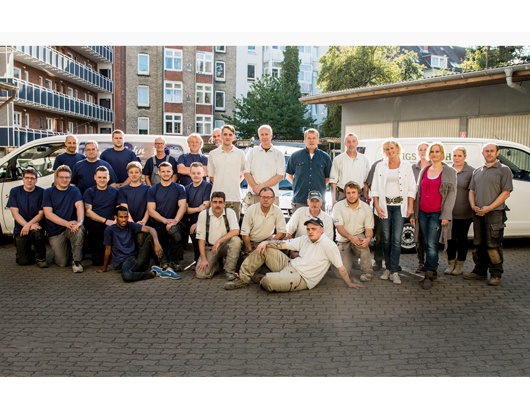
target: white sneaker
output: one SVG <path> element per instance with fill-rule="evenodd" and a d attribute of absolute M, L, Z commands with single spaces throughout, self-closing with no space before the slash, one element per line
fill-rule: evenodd
<path fill-rule="evenodd" d="M 72 269 L 74 273 L 79 273 L 83 272 L 83 268 L 81 264 L 78 262 L 74 261 L 73 263 L 72 261 Z"/>
<path fill-rule="evenodd" d="M 361 274 L 360 279 L 361 282 L 367 282 L 371 280 L 372 278 L 372 274 L 368 273 L 363 273 L 365 274 Z"/>
<path fill-rule="evenodd" d="M 383 273 L 380 277 L 380 279 L 384 280 L 388 280 L 390 277 L 390 271 L 386 269 L 385 269 Z"/>
<path fill-rule="evenodd" d="M 401 284 L 401 280 L 398 273 L 397 272 L 390 274 L 390 279 L 393 283 L 394 284 Z"/>

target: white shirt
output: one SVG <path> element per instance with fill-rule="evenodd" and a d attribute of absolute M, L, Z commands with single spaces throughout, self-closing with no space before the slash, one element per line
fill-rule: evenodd
<path fill-rule="evenodd" d="M 333 221 L 336 226 L 342 225 L 348 233 L 352 235 L 365 234 L 366 228 L 374 229 L 374 218 L 372 210 L 368 204 L 359 200 L 358 205 L 354 210 L 348 204 L 346 199 L 338 202 L 333 209 Z M 342 243 L 349 242 L 349 240 L 340 235 L 337 230 L 337 242 Z"/>
<path fill-rule="evenodd" d="M 224 209 L 222 214 L 218 218 L 213 214 L 213 210 L 210 208 L 200 212 L 197 224 L 196 238 L 204 240 L 207 243 L 213 244 L 220 238 L 228 233 L 226 227 L 223 214 L 226 214 L 229 225 L 229 230 L 239 230 L 239 225 L 234 210 L 229 208 Z M 206 212 L 210 212 L 209 238 L 207 238 L 206 225 Z"/>
<path fill-rule="evenodd" d="M 305 235 L 285 241 L 287 249 L 294 250 L 299 252 L 299 257 L 291 260 L 291 265 L 307 283 L 308 289 L 314 288 L 326 274 L 332 264 L 337 268 L 341 267 L 343 264 L 337 245 L 329 238 L 325 235 L 321 235 L 318 241 L 313 242 Z"/>
<path fill-rule="evenodd" d="M 284 176 L 286 167 L 285 162 L 285 158 L 282 152 L 272 146 L 267 150 L 263 149 L 260 144 L 259 146 L 248 149 L 246 159 L 244 173 L 250 173 L 254 179 L 258 184 L 264 183 L 274 176 L 279 175 Z M 279 195 L 278 183 L 270 187 L 274 190 L 276 198 Z"/>
<path fill-rule="evenodd" d="M 330 184 L 334 183 L 335 184 L 342 189 L 344 189 L 345 184 L 350 181 L 355 181 L 362 189 L 370 170 L 371 166 L 367 157 L 363 154 L 358 152 L 355 158 L 350 157 L 345 151 L 336 157 L 333 161 L 329 179 Z"/>
<path fill-rule="evenodd" d="M 293 237 L 297 237 L 301 236 L 306 235 L 307 230 L 304 224 L 309 218 L 313 217 L 309 211 L 309 207 L 301 207 L 296 210 L 291 217 L 287 225 L 287 233 L 291 234 Z M 334 226 L 332 217 L 325 212 L 321 210 L 318 216 L 324 223 L 324 233 L 328 238 L 333 239 L 334 230 Z"/>
<path fill-rule="evenodd" d="M 209 176 L 214 178 L 212 192 L 219 191 L 223 191 L 226 196 L 226 201 L 235 202 L 240 202 L 241 199 L 240 178 L 245 168 L 245 153 L 233 145 L 231 150 L 227 152 L 221 147 L 215 148 L 209 153 L 208 160 L 208 172 Z"/>

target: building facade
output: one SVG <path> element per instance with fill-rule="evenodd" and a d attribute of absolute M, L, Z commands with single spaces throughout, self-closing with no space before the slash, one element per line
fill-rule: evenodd
<path fill-rule="evenodd" d="M 0 46 L 0 146 L 19 146 L 34 139 L 53 135 L 71 133 L 111 133 L 114 121 L 113 105 L 114 84 L 113 77 L 114 49 L 110 46 Z"/>

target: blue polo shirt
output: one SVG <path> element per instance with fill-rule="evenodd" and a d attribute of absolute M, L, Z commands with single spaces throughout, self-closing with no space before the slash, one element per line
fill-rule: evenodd
<path fill-rule="evenodd" d="M 105 229 L 103 244 L 106 246 L 111 246 L 111 261 L 115 270 L 119 270 L 127 259 L 131 256 L 136 256 L 136 250 L 135 235 L 142 230 L 142 225 L 132 222 L 128 222 L 124 228 L 120 228 L 117 224 L 112 225 Z"/>
<path fill-rule="evenodd" d="M 42 208 L 44 189 L 38 186 L 31 192 L 27 192 L 22 185 L 20 185 L 12 189 L 9 194 L 9 198 L 7 203 L 7 207 L 17 208 L 21 216 L 27 221 L 29 221 L 37 215 Z M 18 235 L 22 229 L 22 227 L 15 219 L 14 230 L 14 236 Z"/>
<path fill-rule="evenodd" d="M 178 183 L 171 182 L 169 186 L 166 187 L 159 183 L 151 187 L 148 192 L 147 203 L 153 202 L 156 203 L 156 211 L 162 216 L 166 218 L 174 218 L 176 215 L 179 208 L 178 201 L 182 199 L 186 199 L 186 193 L 184 187 Z M 162 222 L 157 221 L 150 217 L 150 225 L 157 229 L 163 226 Z"/>
<path fill-rule="evenodd" d="M 76 163 L 80 161 L 85 159 L 84 155 L 79 153 L 71 154 L 64 152 L 60 154 L 59 154 L 54 161 L 53 168 L 54 172 L 60 165 L 67 165 L 73 172 L 73 169 Z"/>
<path fill-rule="evenodd" d="M 293 193 L 293 197 L 292 202 L 297 203 L 306 203 L 308 197 L 309 191 L 316 190 L 320 192 L 323 198 L 325 197 L 326 187 L 326 178 L 329 178 L 332 164 L 332 160 L 328 154 L 322 151 L 317 148 L 312 159 L 307 148 L 304 148 L 293 153 L 289 159 L 286 170 L 286 173 L 294 176 Z"/>
<path fill-rule="evenodd" d="M 135 187 L 129 185 L 121 187 L 118 191 L 117 202 L 119 204 L 126 203 L 131 216 L 134 221 L 138 222 L 144 217 L 147 206 L 147 197 L 150 186 L 141 183 L 139 186 Z"/>
<path fill-rule="evenodd" d="M 105 161 L 109 163 L 114 170 L 117 177 L 117 182 L 122 183 L 128 178 L 127 167 L 128 163 L 135 161 L 142 162 L 133 151 L 125 147 L 122 151 L 117 151 L 113 148 L 110 148 L 103 151 L 100 156 L 100 159 Z"/>
<path fill-rule="evenodd" d="M 95 186 L 87 189 L 84 194 L 83 197 L 85 203 L 92 205 L 92 210 L 98 215 L 110 220 L 114 220 L 118 191 L 119 190 L 113 187 L 108 187 L 104 190 L 100 190 Z M 107 225 L 91 220 L 89 222 L 90 226 L 93 230 L 100 231 L 104 230 Z"/>
<path fill-rule="evenodd" d="M 185 153 L 178 157 L 177 164 L 183 164 L 189 168 L 193 162 L 200 162 L 206 167 L 208 163 L 208 157 L 205 155 L 200 153 L 198 154 Z M 181 185 L 186 186 L 193 182 L 189 175 L 178 174 L 178 181 Z M 206 179 L 206 177 L 203 177 L 204 182 Z"/>
<path fill-rule="evenodd" d="M 186 185 L 185 190 L 186 191 L 188 207 L 192 207 L 193 208 L 198 207 L 205 201 L 210 201 L 210 198 L 212 190 L 212 183 L 204 181 L 197 187 L 193 187 L 193 183 Z M 191 225 L 197 222 L 200 213 L 195 213 L 188 215 L 188 219 Z"/>
<path fill-rule="evenodd" d="M 100 159 L 94 162 L 90 162 L 85 159 L 75 164 L 72 176 L 71 183 L 78 187 L 82 195 L 89 188 L 96 185 L 94 177 L 96 170 L 99 166 L 105 166 L 109 171 L 110 177 L 109 184 L 118 182 L 117 177 L 113 169 L 109 163 Z"/>
<path fill-rule="evenodd" d="M 63 219 L 68 221 L 77 220 L 77 211 L 75 205 L 77 201 L 82 201 L 82 196 L 80 190 L 76 187 L 70 186 L 64 191 L 53 186 L 44 190 L 42 206 L 45 207 L 51 207 L 54 214 Z M 48 236 L 53 236 L 61 234 L 66 229 L 65 227 L 54 223 L 48 219 L 46 224 L 47 228 Z"/>

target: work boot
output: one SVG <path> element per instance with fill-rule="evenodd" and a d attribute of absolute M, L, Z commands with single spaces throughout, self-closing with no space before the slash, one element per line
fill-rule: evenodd
<path fill-rule="evenodd" d="M 499 286 L 501 283 L 501 278 L 497 276 L 494 276 L 490 278 L 490 279 L 487 283 L 487 285 L 494 286 Z"/>
<path fill-rule="evenodd" d="M 451 275 L 455 268 L 456 260 L 450 260 L 448 261 L 449 265 L 448 267 L 444 272 L 444 274 L 449 275 Z"/>
<path fill-rule="evenodd" d="M 467 280 L 486 280 L 486 276 L 485 275 L 481 275 L 472 271 L 472 272 L 464 274 L 463 278 Z"/>
<path fill-rule="evenodd" d="M 457 259 L 454 270 L 451 273 L 451 275 L 456 276 L 460 275 L 463 273 L 463 269 L 465 261 L 458 261 Z"/>

